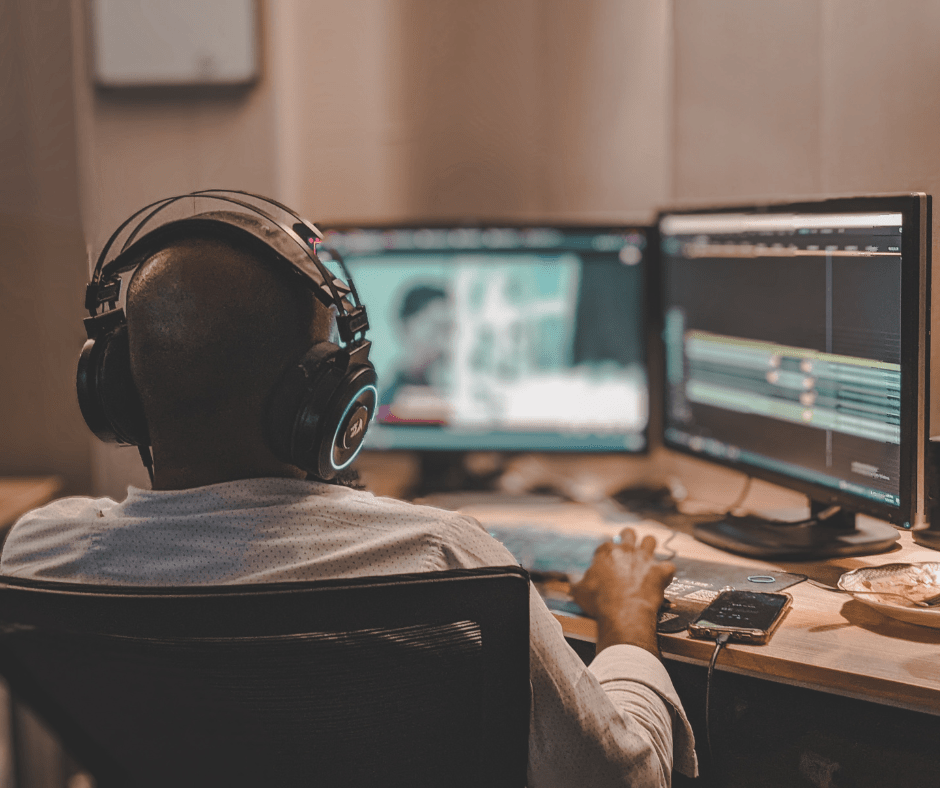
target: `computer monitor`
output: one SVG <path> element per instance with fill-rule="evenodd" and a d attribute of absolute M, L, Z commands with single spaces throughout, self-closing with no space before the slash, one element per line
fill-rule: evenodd
<path fill-rule="evenodd" d="M 366 449 L 456 453 L 480 451 L 521 452 L 643 452 L 647 447 L 648 396 L 646 364 L 646 227 L 488 224 L 477 226 L 383 226 L 326 228 L 322 247 L 338 249 L 368 310 L 373 359 L 379 379 L 379 408 L 364 445 Z"/>
<path fill-rule="evenodd" d="M 664 212 L 659 216 L 665 359 L 663 438 L 666 446 L 805 493 L 810 499 L 810 518 L 794 523 L 731 517 L 696 527 L 697 538 L 727 550 L 760 557 L 817 558 L 884 551 L 893 545 L 898 532 L 883 522 L 854 516 L 860 512 L 907 530 L 923 522 L 925 498 L 924 462 L 929 396 L 928 389 L 931 201 L 924 193 L 786 204 Z"/>

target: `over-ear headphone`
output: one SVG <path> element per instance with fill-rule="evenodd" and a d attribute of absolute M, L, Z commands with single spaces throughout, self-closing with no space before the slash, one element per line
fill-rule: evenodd
<path fill-rule="evenodd" d="M 359 452 L 377 403 L 376 372 L 368 357 L 371 344 L 365 337 L 369 321 L 349 273 L 336 250 L 327 250 L 342 268 L 348 284 L 333 275 L 317 256 L 315 248 L 323 234 L 311 223 L 274 200 L 242 191 L 208 190 L 162 199 L 137 211 L 118 228 L 104 246 L 86 290 L 85 306 L 90 316 L 84 320 L 87 337 L 76 372 L 79 405 L 87 426 L 103 441 L 137 446 L 152 478 L 149 431 L 140 398 L 131 373 L 126 314 L 126 293 L 137 268 L 150 256 L 182 236 L 223 234 L 236 239 L 260 241 L 274 253 L 273 257 L 326 307 L 335 307 L 335 321 L 341 345 L 324 341 L 315 343 L 274 382 L 265 409 L 263 426 L 266 443 L 276 457 L 327 481 L 351 464 Z M 168 220 L 170 207 L 183 208 L 191 199 L 193 215 Z M 224 209 L 195 213 L 196 202 L 219 202 Z M 126 230 L 127 238 L 112 258 L 110 253 Z"/>

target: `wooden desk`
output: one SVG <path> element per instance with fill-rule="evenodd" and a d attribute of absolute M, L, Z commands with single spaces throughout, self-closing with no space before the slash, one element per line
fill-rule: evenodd
<path fill-rule="evenodd" d="M 56 477 L 42 477 L 4 478 L 0 477 L 0 531 L 10 527 L 20 516 L 28 511 L 52 500 L 61 488 L 61 481 Z"/>
<path fill-rule="evenodd" d="M 786 589 L 793 597 L 793 606 L 767 646 L 728 644 L 719 657 L 717 669 L 940 716 L 940 631 L 893 620 L 842 593 L 831 592 L 804 582 Z M 700 543 L 687 534 L 678 533 L 670 544 L 680 556 L 757 567 L 775 567 L 807 575 L 832 586 L 843 572 L 859 567 L 897 562 L 940 561 L 940 553 L 914 545 L 909 534 L 901 534 L 900 547 L 892 552 L 871 556 L 836 559 L 816 564 L 766 563 L 729 554 Z M 573 504 L 561 504 L 524 511 L 516 507 L 468 506 L 461 510 L 484 522 L 542 522 L 553 528 L 615 535 L 623 525 L 606 522 L 595 510 Z M 664 659 L 706 665 L 715 644 L 680 634 L 659 636 Z M 590 619 L 557 615 L 567 636 L 596 642 L 596 626 Z M 631 526 L 641 535 L 652 534 L 661 542 L 672 532 L 661 524 L 646 520 Z"/>

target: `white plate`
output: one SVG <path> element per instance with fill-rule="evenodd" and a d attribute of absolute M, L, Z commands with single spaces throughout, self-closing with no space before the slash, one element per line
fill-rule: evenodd
<path fill-rule="evenodd" d="M 877 610 L 885 615 L 908 623 L 940 629 L 940 604 L 930 607 L 919 607 L 914 603 L 940 594 L 940 562 L 924 562 L 920 563 L 897 563 L 874 567 L 864 567 L 847 572 L 840 577 L 838 586 L 859 601 Z"/>

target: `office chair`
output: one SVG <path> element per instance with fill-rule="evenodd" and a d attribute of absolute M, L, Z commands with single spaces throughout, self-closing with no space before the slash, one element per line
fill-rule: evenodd
<path fill-rule="evenodd" d="M 410 786 L 476 786 L 518 788 L 525 786 L 529 711 L 528 577 L 518 566 L 405 575 L 238 586 L 170 588 L 108 587 L 5 578 L 0 583 L 0 669 L 15 697 L 29 705 L 57 733 L 72 756 L 95 777 L 99 788 L 166 786 Z"/>

